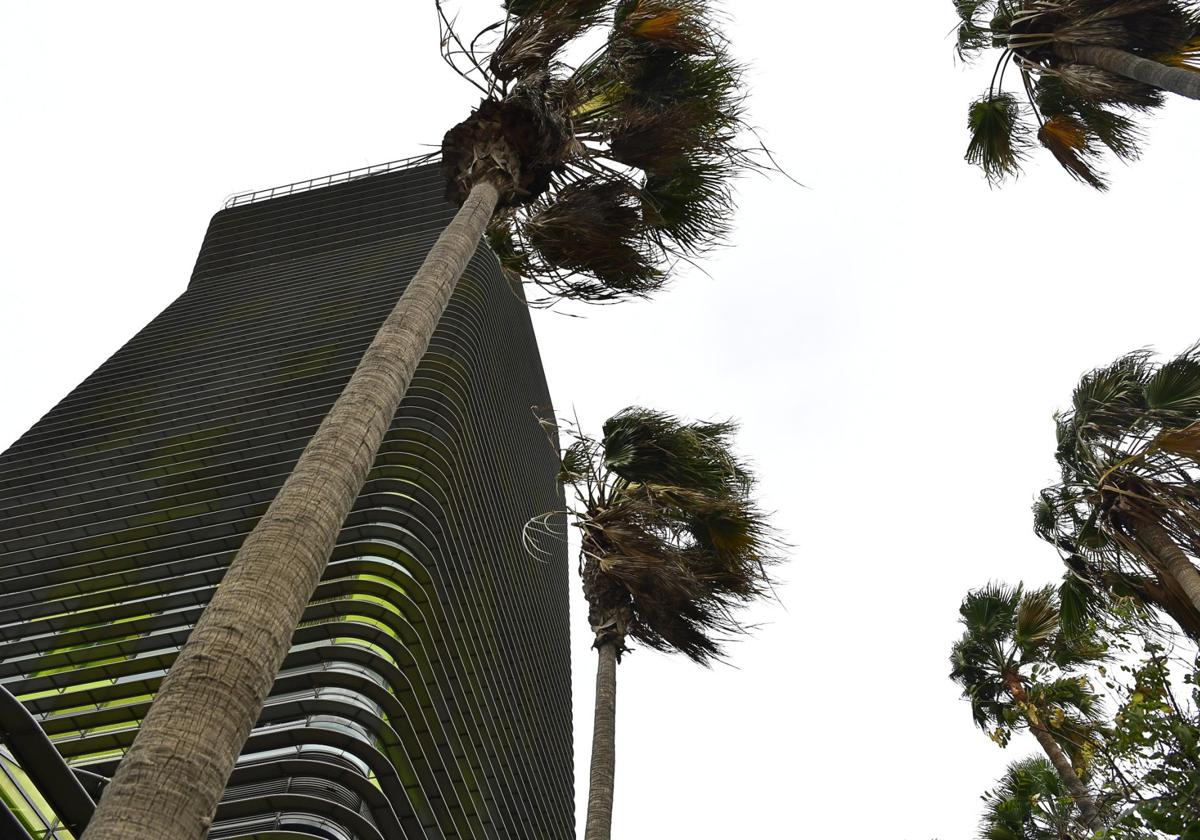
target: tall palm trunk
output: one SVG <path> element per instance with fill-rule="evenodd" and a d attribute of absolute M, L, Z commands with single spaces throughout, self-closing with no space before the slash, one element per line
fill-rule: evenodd
<path fill-rule="evenodd" d="M 1145 518 L 1138 518 L 1135 524 L 1136 537 L 1158 560 L 1164 575 L 1168 575 L 1177 583 L 1187 598 L 1196 609 L 1200 611 L 1200 573 L 1164 527 L 1159 522 Z"/>
<path fill-rule="evenodd" d="M 598 662 L 595 692 L 595 704 L 588 805 L 585 833 L 585 840 L 610 840 L 615 771 L 615 733 L 616 677 L 618 645 L 617 641 L 608 641 L 597 648 Z"/>
<path fill-rule="evenodd" d="M 1029 728 L 1070 793 L 1081 813 L 1081 821 L 1086 828 L 1093 828 L 1098 824 L 1099 814 L 1095 801 L 1075 771 L 1069 759 L 1049 731 L 1042 726 L 1038 720 L 1026 712 Z M 1028 704 L 1028 698 L 1018 677 L 1012 675 L 1005 679 L 1009 693 L 1018 704 Z"/>
<path fill-rule="evenodd" d="M 1087 64 L 1152 86 L 1187 98 L 1200 99 L 1200 73 L 1186 68 L 1172 66 L 1138 56 L 1132 53 L 1112 47 L 1092 45 L 1064 45 L 1057 45 L 1057 52 L 1064 58 L 1078 63 Z"/>
<path fill-rule="evenodd" d="M 201 840 L 206 837 L 221 794 L 285 656 L 301 616 L 320 579 L 337 536 L 363 484 L 387 430 L 456 285 L 475 249 L 499 199 L 492 183 L 476 185 L 456 216 L 444 231 L 373 340 L 345 388 L 303 452 L 295 468 L 253 531 L 249 534 L 164 681 L 128 753 L 121 762 L 84 835 L 84 840 Z"/>

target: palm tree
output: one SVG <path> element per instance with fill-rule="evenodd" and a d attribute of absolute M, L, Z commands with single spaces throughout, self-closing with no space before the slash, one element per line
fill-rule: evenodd
<path fill-rule="evenodd" d="M 1022 588 L 991 584 L 966 596 L 959 610 L 965 629 L 963 637 L 952 647 L 950 677 L 963 687 L 963 697 L 970 701 L 975 722 L 1000 744 L 1006 745 L 1013 729 L 1028 729 L 1035 737 L 1080 810 L 1084 826 L 1096 826 L 1098 810 L 1079 773 L 1086 771 L 1098 730 L 1099 702 L 1085 679 L 1074 675 L 1074 670 L 1103 656 L 1103 647 L 1088 635 L 1064 632 L 1061 626 L 1058 602 L 1052 586 L 1026 592 Z"/>
<path fill-rule="evenodd" d="M 448 26 L 442 50 L 485 95 L 471 116 L 445 134 L 441 154 L 448 195 L 462 206 L 406 289 L 270 507 L 245 542 L 172 667 L 87 829 L 86 840 L 127 840 L 151 836 L 165 840 L 197 840 L 206 834 L 220 795 L 272 683 L 347 515 L 456 283 L 485 232 L 506 268 L 560 296 L 597 302 L 650 294 L 664 284 L 669 263 L 692 258 L 720 239 L 732 208 L 729 179 L 755 164 L 753 154 L 737 145 L 742 122 L 741 68 L 730 56 L 706 0 L 507 0 L 505 18 L 467 46 Z M 567 65 L 561 52 L 579 36 L 602 26 L 609 30 L 599 49 L 574 68 Z M 497 36 L 488 55 L 475 50 L 491 33 Z"/>
<path fill-rule="evenodd" d="M 1200 100 L 1200 16 L 1190 0 L 953 0 L 960 19 L 957 31 L 959 57 L 973 58 L 989 47 L 1001 50 L 988 92 L 970 105 L 968 125 L 971 137 L 966 160 L 981 167 L 991 184 L 1017 174 L 1031 147 L 1029 114 L 1037 121 L 1036 138 L 1074 178 L 1102 190 L 1107 184 L 1094 164 L 1105 148 L 1126 161 L 1139 155 L 1138 115 L 1162 106 L 1164 91 Z M 1004 75 L 1011 63 L 1020 75 L 1025 102 L 1003 90 Z"/>
<path fill-rule="evenodd" d="M 1088 840 L 1093 833 L 1076 825 L 1075 802 L 1053 765 L 1043 757 L 1032 756 L 1010 764 L 997 787 L 984 795 L 985 809 L 979 832 L 980 840 Z"/>
<path fill-rule="evenodd" d="M 563 455 L 563 479 L 575 487 L 577 504 L 574 514 L 582 532 L 581 573 L 598 660 L 590 784 L 585 840 L 606 840 L 610 837 L 615 763 L 616 668 L 631 638 L 659 651 L 679 652 L 702 665 L 722 656 L 722 643 L 730 636 L 747 630 L 732 610 L 771 591 L 767 568 L 776 558 L 777 545 L 765 516 L 753 502 L 754 479 L 731 452 L 732 423 L 685 423 L 669 415 L 641 408 L 628 408 L 606 421 L 600 441 L 580 435 Z"/>
<path fill-rule="evenodd" d="M 1035 530 L 1083 564 L 1080 582 L 1099 582 L 1103 588 L 1118 587 L 1173 617 L 1188 634 L 1195 636 L 1200 608 L 1200 574 L 1192 560 L 1200 549 L 1200 350 L 1195 346 L 1174 359 L 1158 364 L 1146 350 L 1127 354 L 1110 365 L 1085 375 L 1073 393 L 1072 409 L 1056 418 L 1061 483 L 1042 491 L 1035 509 Z"/>

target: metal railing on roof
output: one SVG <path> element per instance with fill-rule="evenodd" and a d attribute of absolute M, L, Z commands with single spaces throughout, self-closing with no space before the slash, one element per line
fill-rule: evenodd
<path fill-rule="evenodd" d="M 229 196 L 223 204 L 226 209 L 329 186 L 340 183 L 383 174 L 419 165 L 436 159 L 436 152 L 369 166 L 264 189 L 236 194 Z"/>

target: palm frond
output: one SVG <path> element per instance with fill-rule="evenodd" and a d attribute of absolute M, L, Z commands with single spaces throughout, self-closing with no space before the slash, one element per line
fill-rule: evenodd
<path fill-rule="evenodd" d="M 1021 600 L 1023 590 L 1021 586 L 1014 587 L 999 583 L 990 583 L 981 589 L 968 593 L 959 608 L 960 617 L 970 633 L 980 638 L 991 638 L 1001 635 L 1011 634 L 1013 625 Z"/>
<path fill-rule="evenodd" d="M 509 282 L 518 283 L 530 272 L 532 266 L 529 255 L 518 245 L 507 220 L 498 216 L 489 223 L 485 233 L 486 242 L 497 258 L 504 276 Z"/>
<path fill-rule="evenodd" d="M 1004 776 L 995 787 L 984 794 L 985 808 L 978 835 L 983 840 L 1088 840 L 1092 832 L 1078 826 L 1075 805 L 1065 784 L 1051 763 L 1043 756 L 1032 756 L 1010 764 Z"/>
<path fill-rule="evenodd" d="M 987 0 L 952 0 L 956 12 L 962 21 L 970 21 L 975 19 L 980 10 L 991 5 Z"/>
<path fill-rule="evenodd" d="M 646 230 L 637 194 L 625 183 L 594 178 L 576 182 L 561 190 L 529 218 L 525 230 L 528 241 L 542 259 L 554 269 L 594 277 L 601 288 L 638 296 L 650 293 L 661 286 L 663 277 L 647 247 Z"/>
<path fill-rule="evenodd" d="M 1151 56 L 1155 60 L 1167 65 L 1184 69 L 1200 71 L 1200 37 L 1193 37 L 1182 43 L 1171 51 Z"/>
<path fill-rule="evenodd" d="M 956 52 L 960 60 L 967 61 L 971 60 L 984 50 L 992 45 L 993 40 L 991 30 L 979 24 L 972 19 L 967 19 L 959 22 L 956 28 Z"/>
<path fill-rule="evenodd" d="M 1116 106 L 1139 110 L 1150 110 L 1161 106 L 1164 100 L 1162 92 L 1150 86 L 1090 65 L 1071 63 L 1064 63 L 1042 73 L 1035 86 L 1038 106 L 1047 115 L 1072 112 L 1081 103 L 1106 106 Z"/>
<path fill-rule="evenodd" d="M 637 41 L 654 50 L 669 50 L 680 54 L 689 55 L 713 52 L 719 40 L 711 24 L 711 10 L 705 0 L 636 0 L 636 2 L 624 4 L 618 11 L 614 32 L 615 36 Z"/>
<path fill-rule="evenodd" d="M 1023 593 L 1016 612 L 1013 633 L 1014 641 L 1028 659 L 1032 660 L 1037 657 L 1039 650 L 1059 631 L 1059 612 L 1056 594 L 1051 586 Z"/>
<path fill-rule="evenodd" d="M 1144 386 L 1144 399 L 1146 407 L 1155 411 L 1157 415 L 1171 417 L 1173 426 L 1189 426 L 1200 418 L 1200 348 L 1194 346 L 1179 356 L 1164 363 L 1149 377 Z"/>
<path fill-rule="evenodd" d="M 1070 633 L 1080 633 L 1089 627 L 1096 619 L 1101 601 L 1100 595 L 1090 582 L 1068 572 L 1059 588 L 1058 592 L 1060 621 L 1064 630 Z"/>
<path fill-rule="evenodd" d="M 1065 115 L 1057 115 L 1043 123 L 1037 134 L 1039 142 L 1050 151 L 1063 168 L 1076 179 L 1102 191 L 1107 189 L 1107 185 L 1102 174 L 1094 168 L 1092 161 L 1096 153 L 1090 139 L 1091 135 L 1086 125 L 1076 117 Z"/>
<path fill-rule="evenodd" d="M 1144 110 L 1162 105 L 1162 94 L 1155 89 L 1086 65 L 1066 64 L 1049 73 L 1043 73 L 1035 87 L 1036 102 L 1043 115 L 1052 119 L 1058 118 L 1081 125 L 1087 135 L 1093 136 L 1123 160 L 1136 159 L 1140 154 L 1141 132 L 1134 120 L 1115 108 Z"/>
<path fill-rule="evenodd" d="M 1142 411 L 1145 406 L 1144 386 L 1150 372 L 1151 353 L 1143 350 L 1126 354 L 1105 367 L 1094 370 L 1084 375 L 1072 395 L 1073 413 L 1071 419 L 1076 427 L 1091 425 L 1097 429 L 1113 430 L 1113 420 L 1119 426 Z"/>
<path fill-rule="evenodd" d="M 668 173 L 648 176 L 642 188 L 643 214 L 654 236 L 667 241 L 663 247 L 674 246 L 686 254 L 696 254 L 723 241 L 728 234 L 734 201 L 729 185 L 730 176 L 729 167 L 721 162 L 700 162 L 688 160 L 683 162 Z"/>
<path fill-rule="evenodd" d="M 1021 122 L 1019 104 L 1011 94 L 1001 93 L 993 95 L 985 95 L 971 104 L 969 111 L 968 126 L 971 138 L 965 158 L 969 163 L 981 167 L 990 184 L 997 184 L 1020 173 L 1021 163 L 1027 152 L 1027 130 Z"/>
<path fill-rule="evenodd" d="M 718 496 L 742 491 L 750 481 L 748 471 L 733 456 L 730 444 L 737 426 L 731 422 L 686 423 L 670 414 L 631 406 L 604 422 L 602 441 L 605 453 L 605 466 L 630 483 L 686 488 Z"/>

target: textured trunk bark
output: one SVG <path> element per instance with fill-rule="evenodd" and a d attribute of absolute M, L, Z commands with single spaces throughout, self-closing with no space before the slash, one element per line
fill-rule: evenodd
<path fill-rule="evenodd" d="M 1083 825 L 1090 829 L 1098 824 L 1099 816 L 1095 801 L 1075 771 L 1069 759 L 1049 732 L 1027 717 L 1029 728 L 1065 785 L 1079 808 Z M 1028 699 L 1020 679 L 1015 674 L 1010 674 L 1004 679 L 1010 695 L 1019 703 L 1027 703 Z"/>
<path fill-rule="evenodd" d="M 618 658 L 618 642 L 611 641 L 598 646 L 598 663 L 595 694 L 595 705 L 588 807 L 584 840 L 610 840 L 615 771 L 615 735 L 616 669 Z"/>
<path fill-rule="evenodd" d="M 1086 828 L 1093 828 L 1098 824 L 1099 814 L 1094 800 L 1076 773 L 1069 759 L 1055 740 L 1045 729 L 1031 724 L 1030 729 L 1062 780 L 1067 787 L 1081 812 L 1081 821 Z"/>
<path fill-rule="evenodd" d="M 456 285 L 475 250 L 499 197 L 492 184 L 478 184 L 433 248 L 373 340 L 345 388 L 318 429 L 273 502 L 244 543 L 164 681 L 133 744 L 119 766 L 82 838 L 86 840 L 199 840 L 206 837 L 221 793 L 285 656 L 302 613 L 318 583 L 341 526 L 361 488 L 392 419 Z"/>
<path fill-rule="evenodd" d="M 1162 525 L 1151 519 L 1140 518 L 1134 523 L 1135 536 L 1158 560 L 1163 573 L 1170 576 L 1179 586 L 1188 600 L 1196 609 L 1200 611 L 1200 573 Z"/>
<path fill-rule="evenodd" d="M 1089 45 L 1058 45 L 1057 50 L 1062 57 L 1075 62 L 1089 65 L 1189 98 L 1200 99 L 1200 72 L 1164 64 L 1113 47 Z"/>

